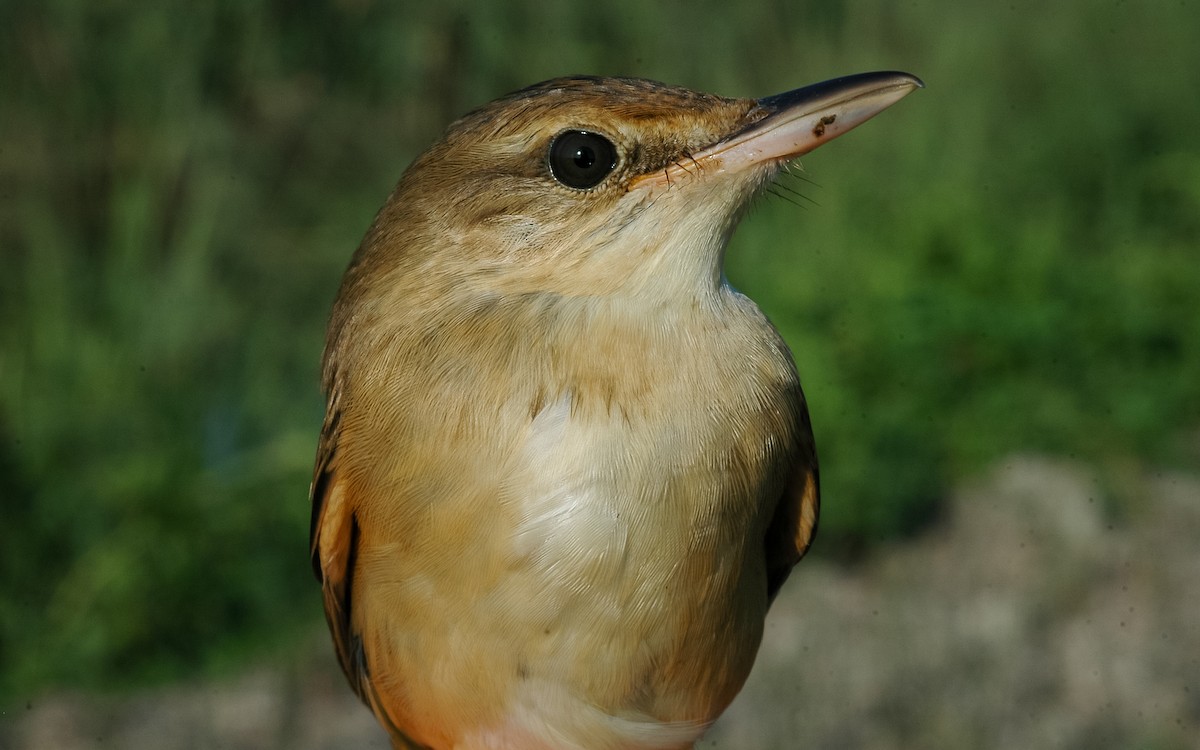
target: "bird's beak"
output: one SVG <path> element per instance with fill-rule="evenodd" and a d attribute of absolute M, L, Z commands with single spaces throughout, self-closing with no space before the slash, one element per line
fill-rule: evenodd
<path fill-rule="evenodd" d="M 906 73 L 888 71 L 858 74 L 831 80 L 760 99 L 754 112 L 760 115 L 765 110 L 767 114 L 743 129 L 687 158 L 664 169 L 643 176 L 634 181 L 630 188 L 667 186 L 678 180 L 701 174 L 706 176 L 740 171 L 767 162 L 783 162 L 807 153 L 859 125 L 924 85 L 919 78 Z"/>

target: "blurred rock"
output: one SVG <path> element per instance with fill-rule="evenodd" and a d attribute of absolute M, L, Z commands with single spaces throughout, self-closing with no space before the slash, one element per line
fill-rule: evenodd
<path fill-rule="evenodd" d="M 1094 478 L 1085 467 L 1072 463 L 1018 455 L 954 496 L 946 524 L 922 538 L 882 553 L 852 571 L 805 562 L 789 582 L 771 617 L 756 669 L 742 694 L 702 747 L 735 748 L 1191 748 L 1200 731 L 1200 598 L 1194 595 L 1200 567 L 1200 480 L 1193 476 L 1165 475 L 1144 478 L 1144 501 L 1121 520 L 1110 519 Z"/>
<path fill-rule="evenodd" d="M 78 750 L 109 747 L 130 750 L 330 750 L 353 748 L 388 750 L 390 746 L 374 719 L 351 692 L 329 653 L 318 661 L 303 654 L 301 669 L 277 670 L 259 668 L 235 680 L 164 688 L 115 699 L 67 694 L 31 703 L 24 715 L 7 728 L 0 722 L 0 748 L 18 750 Z M 328 636 L 320 633 L 321 647 Z"/>

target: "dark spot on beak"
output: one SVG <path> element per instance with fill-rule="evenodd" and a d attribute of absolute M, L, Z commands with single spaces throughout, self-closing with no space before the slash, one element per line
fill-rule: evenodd
<path fill-rule="evenodd" d="M 832 124 L 836 119 L 836 115 L 828 115 L 823 117 L 822 117 L 814 127 L 812 131 L 813 135 L 817 137 L 823 136 L 827 125 Z"/>

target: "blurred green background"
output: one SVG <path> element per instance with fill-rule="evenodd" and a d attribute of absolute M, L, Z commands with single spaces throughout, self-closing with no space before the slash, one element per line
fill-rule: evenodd
<path fill-rule="evenodd" d="M 1016 449 L 1073 457 L 1099 467 L 1114 520 L 1129 510 L 1132 477 L 1145 465 L 1195 468 L 1200 392 L 1200 8 L 1187 2 L 954 3 L 949 0 L 546 3 L 542 1 L 150 3 L 5 0 L 0 11 L 0 700 L 8 704 L 59 686 L 112 689 L 234 670 L 248 661 L 287 650 L 322 619 L 309 565 L 307 488 L 322 408 L 316 373 L 327 311 L 348 258 L 404 166 L 456 116 L 502 93 L 568 72 L 637 75 L 733 96 L 761 96 L 849 72 L 902 68 L 929 85 L 863 128 L 805 158 L 802 177 L 783 180 L 800 198 L 764 198 L 743 224 L 729 254 L 729 277 L 767 311 L 793 346 L 808 393 L 821 452 L 825 505 L 816 554 L 853 562 L 935 520 L 948 487 Z"/>

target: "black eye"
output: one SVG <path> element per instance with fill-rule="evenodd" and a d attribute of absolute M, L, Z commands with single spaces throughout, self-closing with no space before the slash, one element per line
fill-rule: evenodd
<path fill-rule="evenodd" d="M 617 155 L 615 146 L 603 136 L 586 131 L 570 130 L 559 134 L 551 143 L 547 158 L 549 168 L 554 178 L 567 187 L 583 190 L 597 186 L 616 167 Z"/>

